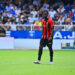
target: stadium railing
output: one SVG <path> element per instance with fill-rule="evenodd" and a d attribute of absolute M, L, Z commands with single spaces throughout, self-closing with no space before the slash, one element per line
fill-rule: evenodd
<path fill-rule="evenodd" d="M 7 29 L 8 30 L 19 30 L 17 31 L 22 30 L 30 30 L 28 31 L 37 30 L 42 30 L 42 26 L 41 25 L 37 25 L 31 24 L 32 25 L 19 24 L 4 24 L 4 25 Z M 75 25 L 54 25 L 54 30 L 59 31 L 75 31 Z M 0 24 L 0 28 L 2 28 L 1 25 L 3 24 Z"/>

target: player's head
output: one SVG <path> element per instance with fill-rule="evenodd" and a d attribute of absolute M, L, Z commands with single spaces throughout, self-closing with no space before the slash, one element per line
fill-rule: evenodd
<path fill-rule="evenodd" d="M 48 17 L 48 11 L 44 11 L 43 15 L 45 19 L 46 18 Z"/>

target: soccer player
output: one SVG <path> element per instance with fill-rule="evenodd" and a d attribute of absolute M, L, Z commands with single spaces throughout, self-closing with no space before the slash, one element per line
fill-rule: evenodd
<path fill-rule="evenodd" d="M 48 16 L 48 11 L 44 11 L 44 15 L 43 13 L 44 19 L 42 19 L 42 37 L 40 41 L 40 43 L 38 55 L 38 60 L 33 63 L 38 64 L 40 64 L 42 54 L 43 50 L 43 46 L 44 48 L 47 44 L 48 49 L 49 47 L 50 56 L 50 60 L 49 64 L 53 64 L 53 51 L 52 47 L 53 39 L 53 33 L 54 29 L 53 20 L 49 17 Z"/>

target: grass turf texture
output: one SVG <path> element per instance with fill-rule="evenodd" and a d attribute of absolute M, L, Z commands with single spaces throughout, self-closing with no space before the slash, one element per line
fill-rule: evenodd
<path fill-rule="evenodd" d="M 42 57 L 41 64 L 34 64 L 33 61 L 37 59 L 37 55 L 38 51 L 34 50 L 24 50 L 26 51 L 22 50 L 0 50 L 0 75 L 75 75 L 75 51 L 69 50 L 71 51 L 54 51 L 54 64 L 50 65 L 49 63 L 48 65 L 49 59 L 49 51 L 45 50 L 43 53 Z"/>

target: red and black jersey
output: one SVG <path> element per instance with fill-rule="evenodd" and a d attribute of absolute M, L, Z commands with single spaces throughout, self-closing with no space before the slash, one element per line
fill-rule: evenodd
<path fill-rule="evenodd" d="M 49 17 L 47 21 L 46 22 L 43 18 L 42 21 L 42 38 L 45 38 L 43 39 L 47 38 L 48 39 L 52 33 L 52 28 L 54 25 L 53 24 L 53 20 L 50 18 Z"/>

